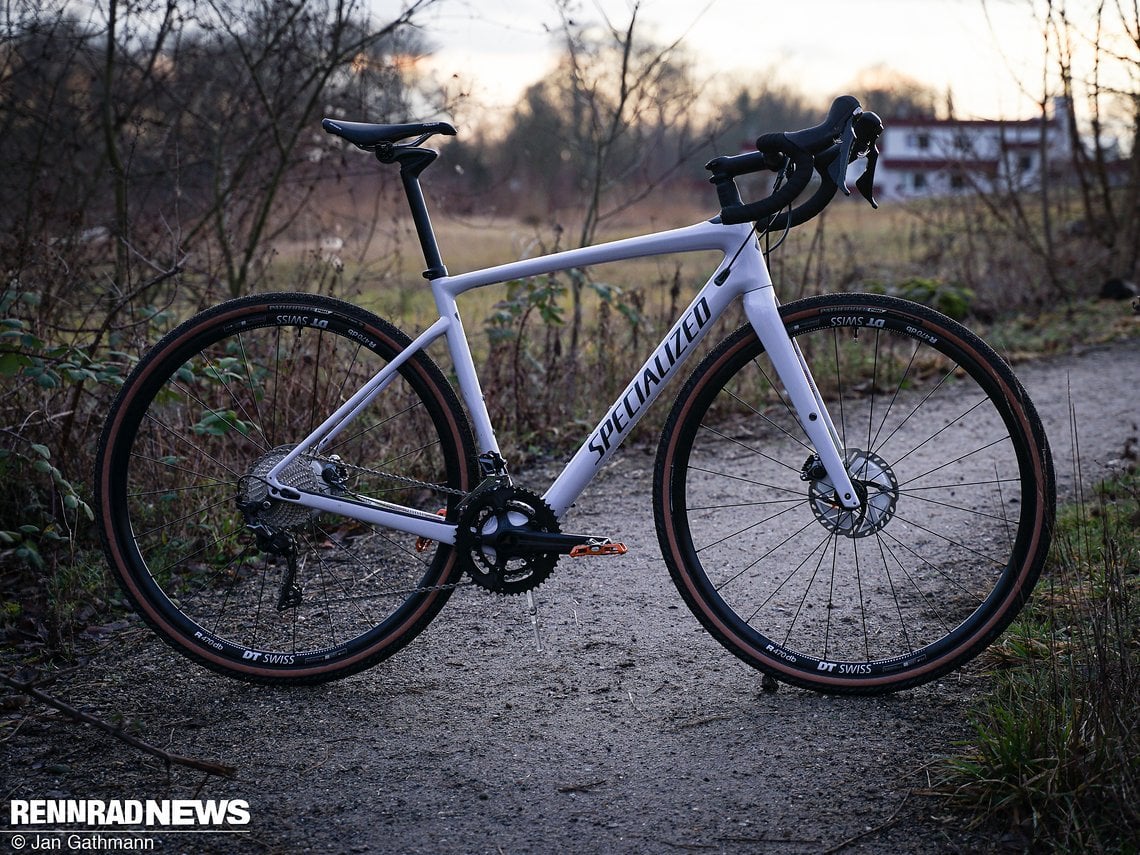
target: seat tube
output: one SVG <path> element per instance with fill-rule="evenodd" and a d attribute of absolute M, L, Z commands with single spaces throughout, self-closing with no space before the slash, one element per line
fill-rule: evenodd
<path fill-rule="evenodd" d="M 447 278 L 434 280 L 432 286 L 437 308 L 441 317 L 448 319 L 447 342 L 460 395 L 466 405 L 476 437 L 479 455 L 501 458 L 501 454 L 490 418 L 470 348 L 462 323 L 454 295 L 447 291 Z"/>
<path fill-rule="evenodd" d="M 790 399 L 799 421 L 837 490 L 838 498 L 846 509 L 859 508 L 860 501 L 851 481 L 843 459 L 840 439 L 800 350 L 788 335 L 779 314 L 773 288 L 769 286 L 746 292 L 743 299 L 745 312 L 772 362 L 776 372 Z"/>

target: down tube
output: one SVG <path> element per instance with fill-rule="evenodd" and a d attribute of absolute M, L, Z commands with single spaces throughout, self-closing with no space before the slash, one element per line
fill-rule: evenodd
<path fill-rule="evenodd" d="M 708 331 L 740 291 L 730 284 L 717 285 L 710 279 L 626 387 L 623 393 L 610 408 L 543 497 L 558 518 L 562 517 L 602 466 L 626 437 L 691 354 Z M 730 277 L 730 283 L 737 277 Z"/>

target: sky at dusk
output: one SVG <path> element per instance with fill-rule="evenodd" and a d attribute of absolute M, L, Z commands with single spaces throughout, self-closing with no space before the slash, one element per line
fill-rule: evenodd
<path fill-rule="evenodd" d="M 771 0 L 643 0 L 638 19 L 661 44 L 680 38 L 694 60 L 697 76 L 715 81 L 760 81 L 767 75 L 824 103 L 847 90 L 861 71 L 882 65 L 929 86 L 941 95 L 952 91 L 956 114 L 964 118 L 1029 118 L 1036 115 L 1044 56 L 1044 41 L 1028 0 L 830 0 L 778 2 Z M 560 21 L 550 0 L 446 0 L 421 19 L 427 39 L 435 48 L 430 67 L 441 77 L 457 76 L 474 101 L 491 110 L 511 105 L 528 85 L 543 77 L 554 65 L 555 42 L 551 32 Z M 581 15 L 598 20 L 602 11 L 619 27 L 629 22 L 629 0 L 584 0 L 580 6 Z M 376 8 L 380 15 L 397 7 L 388 0 L 380 0 Z"/>

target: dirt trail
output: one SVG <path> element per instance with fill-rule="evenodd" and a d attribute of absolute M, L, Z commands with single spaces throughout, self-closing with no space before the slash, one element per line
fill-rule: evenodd
<path fill-rule="evenodd" d="M 106 715 L 122 713 L 140 734 L 179 753 L 220 760 L 240 768 L 234 780 L 209 779 L 179 768 L 169 773 L 105 737 L 35 713 L 0 748 L 0 790 L 6 798 L 242 798 L 250 803 L 250 834 L 229 836 L 158 836 L 155 851 L 471 853 L 553 852 L 600 853 L 689 851 L 787 853 L 980 851 L 1000 842 L 966 835 L 933 799 L 915 793 L 927 785 L 926 766 L 970 736 L 964 710 L 988 681 L 970 669 L 913 691 L 878 699 L 830 698 L 782 686 L 776 694 L 762 691 L 759 674 L 739 663 L 701 630 L 673 588 L 657 550 L 648 495 L 652 474 L 652 450 L 628 449 L 583 497 L 574 524 L 604 530 L 618 518 L 631 553 L 621 558 L 564 562 L 537 594 L 539 649 L 525 598 L 502 599 L 461 590 L 422 637 L 388 663 L 340 683 L 304 690 L 275 690 L 236 684 L 191 666 L 144 630 L 126 630 L 82 671 L 54 691 Z M 1061 493 L 1072 495 L 1074 467 L 1069 412 L 1074 409 L 1084 477 L 1100 478 L 1140 423 L 1136 391 L 1140 339 L 1017 368 L 1039 408 L 1054 448 Z"/>

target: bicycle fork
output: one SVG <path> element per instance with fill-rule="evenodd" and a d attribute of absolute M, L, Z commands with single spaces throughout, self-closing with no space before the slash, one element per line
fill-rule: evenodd
<path fill-rule="evenodd" d="M 847 510 L 857 510 L 861 502 L 850 478 L 843 456 L 843 445 L 798 344 L 786 333 L 773 289 L 770 285 L 743 293 L 743 304 L 746 315 L 770 358 L 780 381 L 784 386 L 799 421 L 836 491 L 836 500 Z"/>

